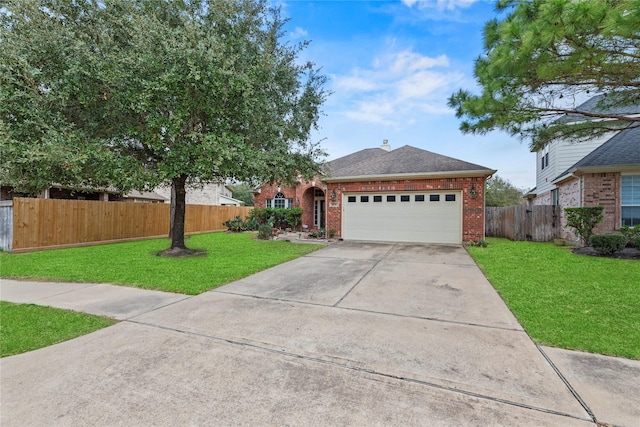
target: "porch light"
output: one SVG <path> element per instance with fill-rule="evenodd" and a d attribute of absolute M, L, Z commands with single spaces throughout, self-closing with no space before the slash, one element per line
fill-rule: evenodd
<path fill-rule="evenodd" d="M 331 201 L 334 202 L 335 202 L 337 198 L 337 195 L 334 189 L 331 194 Z"/>
<path fill-rule="evenodd" d="M 470 190 L 470 196 L 473 200 L 474 199 L 477 197 L 477 192 L 475 188 L 475 186 L 472 186 Z"/>

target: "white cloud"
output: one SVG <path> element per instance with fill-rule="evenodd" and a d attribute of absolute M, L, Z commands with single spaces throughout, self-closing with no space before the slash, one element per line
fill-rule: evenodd
<path fill-rule="evenodd" d="M 453 114 L 446 104 L 448 96 L 463 82 L 464 76 L 461 72 L 451 69 L 449 59 L 446 55 L 431 57 L 406 49 L 407 50 L 385 52 L 373 58 L 370 69 L 356 68 L 346 75 L 334 75 L 332 79 L 335 100 L 344 116 L 351 120 L 388 126 L 397 127 L 417 122 L 426 114 L 436 115 Z"/>
<path fill-rule="evenodd" d="M 300 27 L 294 27 L 296 28 L 292 31 L 291 31 L 289 35 L 291 39 L 297 39 L 305 37 L 308 35 L 308 32 L 304 29 Z"/>
<path fill-rule="evenodd" d="M 465 8 L 469 7 L 473 4 L 479 0 L 401 0 L 405 5 L 411 8 L 415 5 L 419 9 L 435 8 L 439 10 L 454 10 L 457 8 Z"/>
<path fill-rule="evenodd" d="M 449 66 L 449 58 L 445 55 L 441 55 L 435 58 L 428 57 L 406 50 L 405 51 L 398 53 L 392 66 L 392 70 L 395 72 L 400 72 L 409 71 L 409 72 L 441 66 L 445 67 Z"/>

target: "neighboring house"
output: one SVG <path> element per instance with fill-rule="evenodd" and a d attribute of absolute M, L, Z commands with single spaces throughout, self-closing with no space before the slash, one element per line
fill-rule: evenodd
<path fill-rule="evenodd" d="M 133 190 L 124 195 L 114 190 L 99 191 L 89 190 L 83 191 L 73 190 L 56 187 L 52 187 L 43 191 L 38 197 L 48 199 L 71 199 L 105 201 L 118 201 L 142 203 L 170 203 L 171 197 L 171 191 L 170 187 L 159 187 L 149 192 L 141 192 Z M 200 188 L 187 190 L 186 199 L 187 204 L 234 206 L 242 206 L 242 201 L 232 198 L 232 193 L 230 188 L 221 184 L 207 184 Z M 7 186 L 2 186 L 2 200 L 9 200 L 15 197 L 25 196 L 18 193 L 14 193 L 12 188 Z"/>
<path fill-rule="evenodd" d="M 232 197 L 232 190 L 226 185 L 218 183 L 209 183 L 197 188 L 187 188 L 186 197 L 186 204 L 203 205 L 228 206 L 241 206 L 243 202 Z M 157 187 L 154 191 L 170 201 L 171 197 L 171 187 Z"/>
<path fill-rule="evenodd" d="M 338 237 L 356 240 L 457 244 L 484 238 L 484 199 L 485 179 L 497 171 L 474 164 L 409 146 L 391 150 L 386 140 L 380 148 L 366 149 L 329 162 L 326 175 L 310 181 L 301 180 L 294 186 L 264 185 L 255 193 L 254 202 L 255 207 L 299 207 L 303 209 L 302 223 L 310 229 L 324 228 Z"/>
<path fill-rule="evenodd" d="M 628 127 L 585 142 L 555 141 L 537 152 L 536 187 L 527 194 L 530 204 L 539 205 L 555 205 L 560 207 L 561 221 L 563 226 L 562 237 L 568 240 L 577 240 L 573 230 L 567 227 L 563 207 L 604 206 L 604 220 L 593 230 L 597 233 L 611 233 L 619 231 L 622 225 L 640 225 L 640 127 Z M 591 99 L 577 108 L 588 111 L 597 111 L 599 96 Z M 623 113 L 640 114 L 640 105 L 629 107 Z M 569 123 L 579 119 L 569 116 L 564 120 Z"/>

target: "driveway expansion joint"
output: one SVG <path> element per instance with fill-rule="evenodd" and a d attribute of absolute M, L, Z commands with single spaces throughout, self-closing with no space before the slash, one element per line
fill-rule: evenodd
<path fill-rule="evenodd" d="M 243 348 L 247 348 L 272 354 L 329 366 L 393 380 L 446 391 L 480 399 L 517 407 L 528 410 L 584 421 L 594 421 L 594 419 L 587 419 L 570 414 L 550 409 L 539 407 L 458 388 L 393 374 L 383 372 L 373 369 L 340 363 L 334 361 L 292 352 L 284 349 L 280 346 L 276 346 L 272 348 L 250 343 L 200 333 L 177 328 L 164 326 L 150 323 L 132 320 L 126 320 L 125 322 L 147 327 L 154 328 L 201 338 L 208 340 L 221 342 L 236 346 Z M 594 418 L 590 412 L 587 413 Z"/>
<path fill-rule="evenodd" d="M 465 326 L 508 331 L 512 332 L 525 333 L 524 329 L 497 326 L 484 324 L 442 319 L 434 317 L 427 317 L 395 313 L 340 306 L 335 304 L 331 305 L 317 303 L 306 301 L 270 297 L 232 292 L 227 292 L 218 288 L 207 292 L 213 292 L 221 294 L 269 301 L 274 301 L 279 303 L 304 305 L 318 307 L 333 308 L 346 311 L 358 312 L 403 318 L 437 322 Z"/>
<path fill-rule="evenodd" d="M 594 413 L 593 412 L 566 378 L 553 362 L 549 356 L 545 353 L 541 346 L 535 343 L 535 345 L 538 350 L 547 362 L 565 385 L 569 391 L 584 409 L 589 415 L 596 424 L 600 425 Z"/>
<path fill-rule="evenodd" d="M 337 302 L 332 305 L 332 307 L 337 307 L 364 279 L 364 278 L 368 276 L 373 269 L 382 261 L 382 257 L 374 263 L 357 281 Z"/>

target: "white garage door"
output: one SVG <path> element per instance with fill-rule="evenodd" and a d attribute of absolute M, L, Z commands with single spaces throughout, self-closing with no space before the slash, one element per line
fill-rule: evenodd
<path fill-rule="evenodd" d="M 344 193 L 343 198 L 342 235 L 344 239 L 357 240 L 458 244 L 462 243 L 462 210 L 461 193 L 457 191 L 439 191 L 437 192 L 406 192 L 368 193 Z"/>

